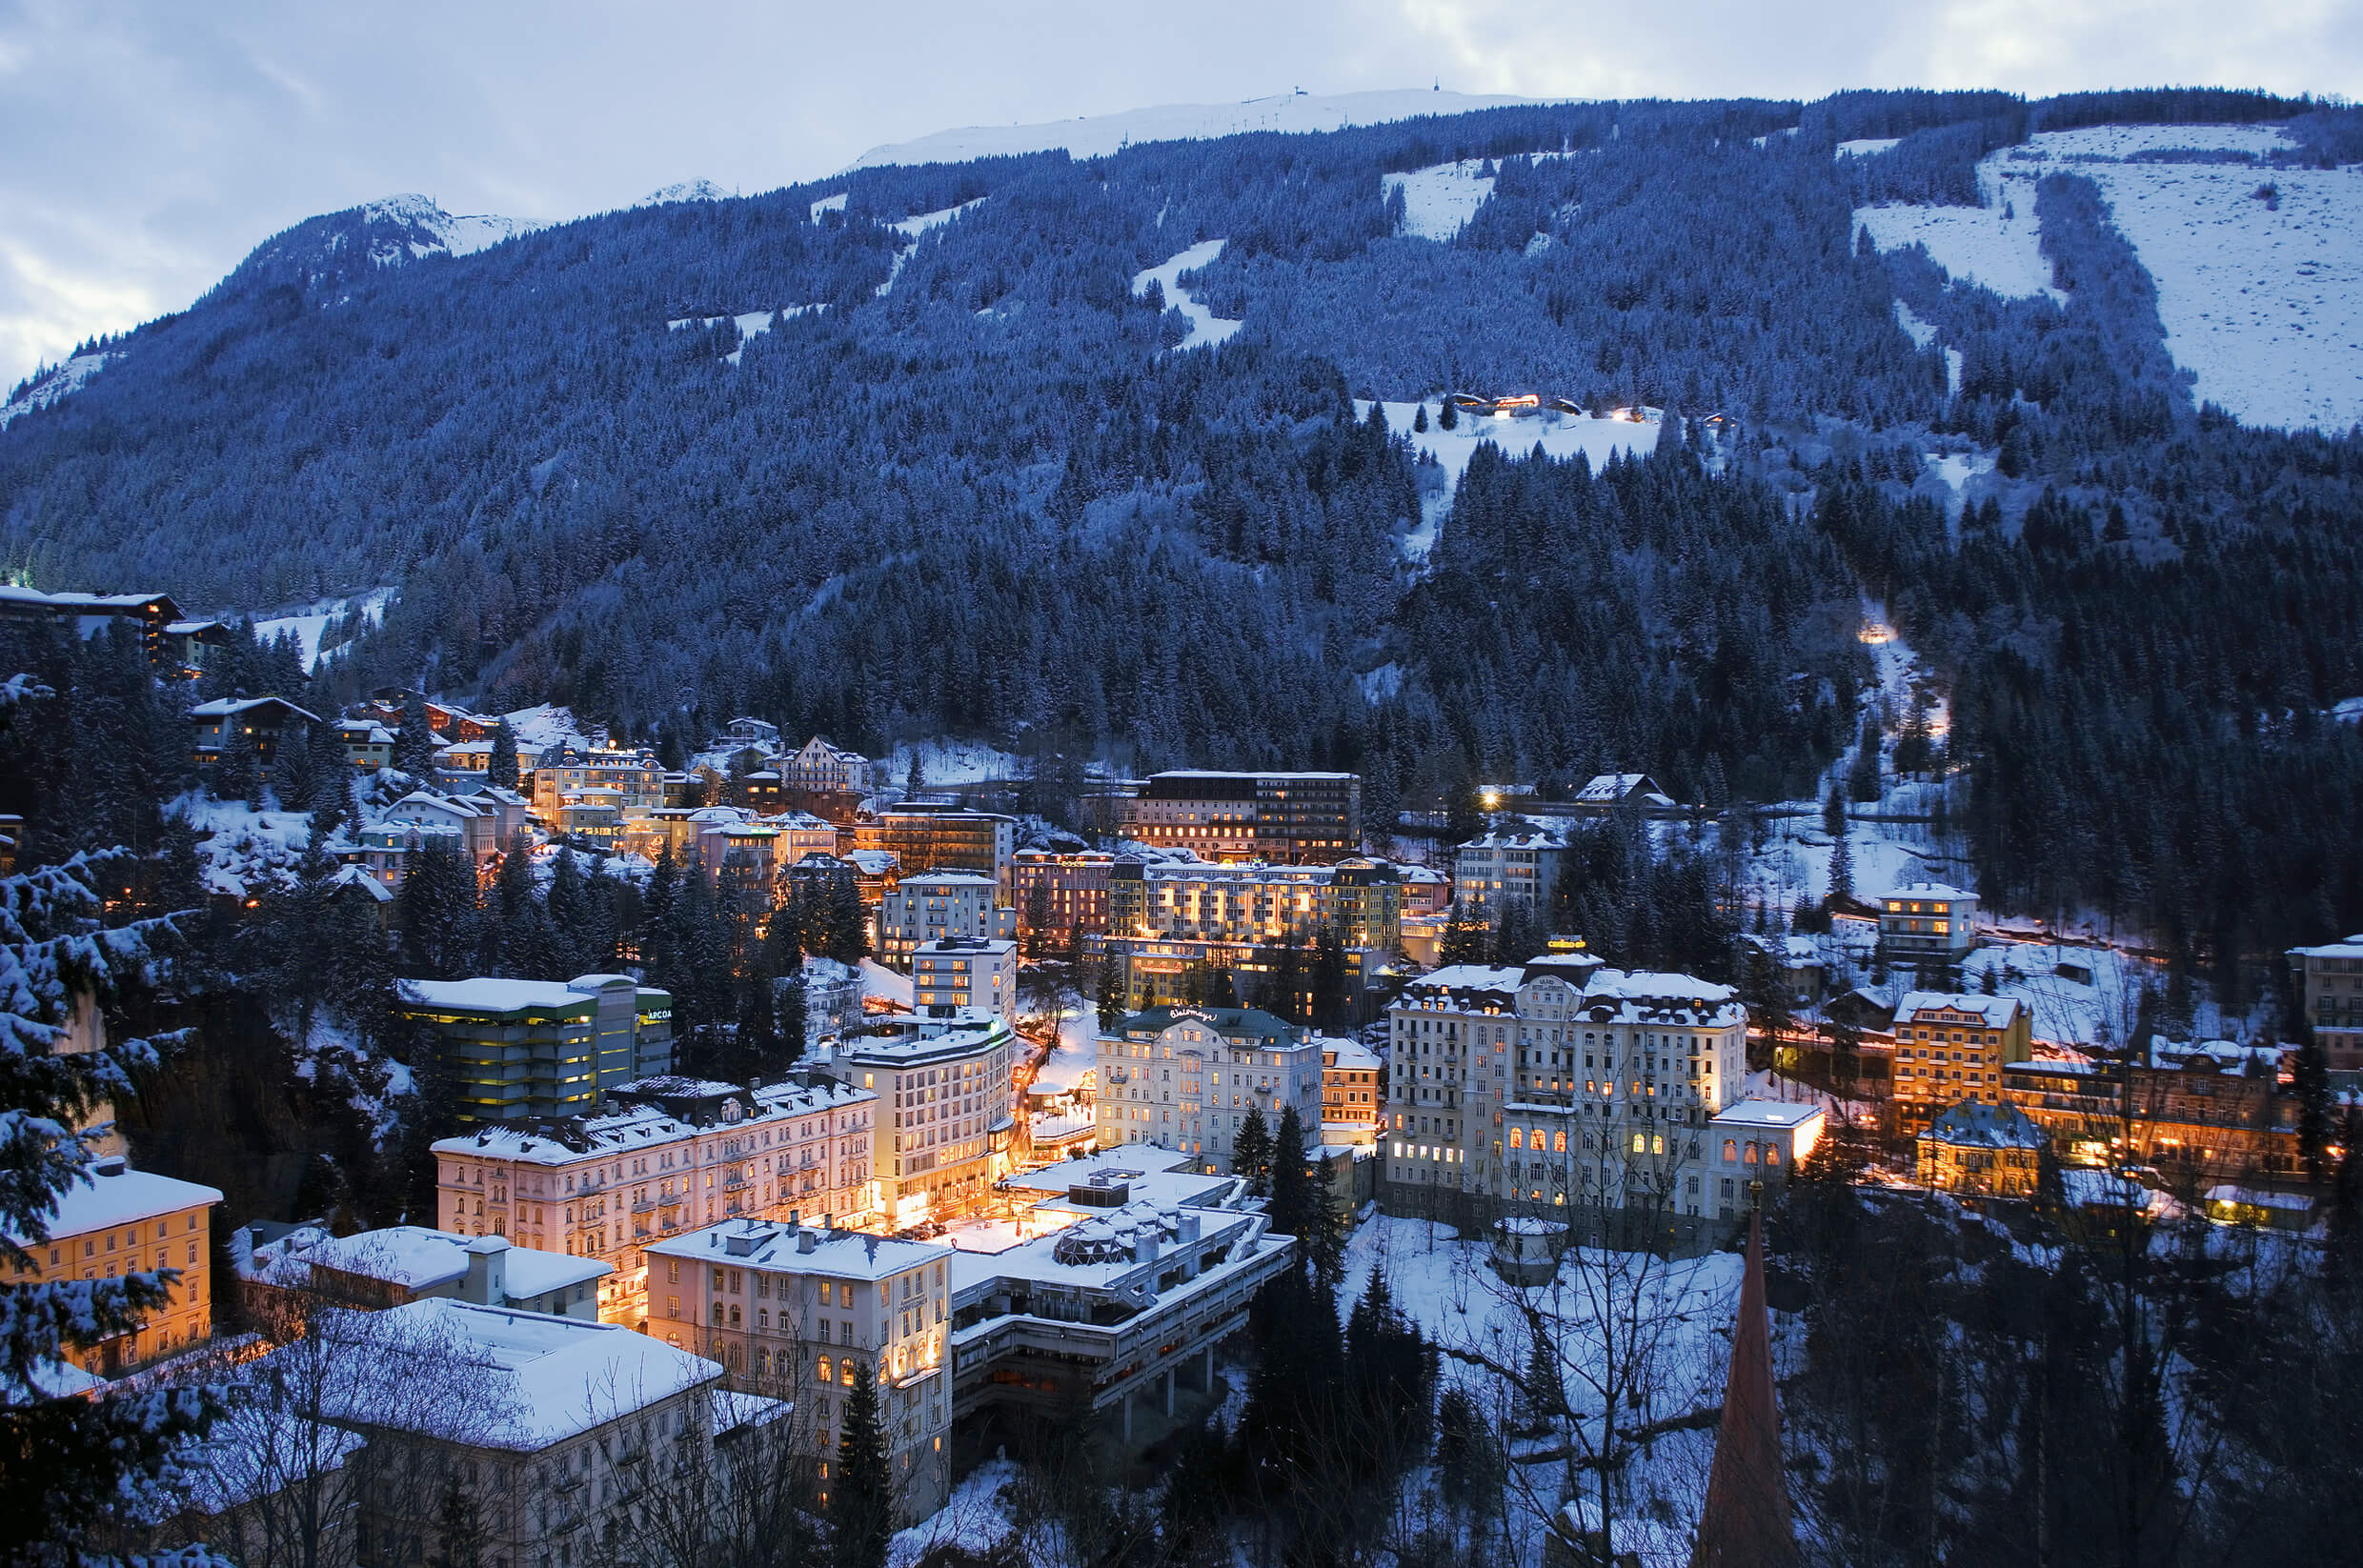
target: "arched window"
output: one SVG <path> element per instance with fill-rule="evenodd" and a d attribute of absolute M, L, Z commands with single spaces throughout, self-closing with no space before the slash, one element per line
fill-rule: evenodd
<path fill-rule="evenodd" d="M 1553 1152 L 1563 1153 L 1566 1152 L 1566 1134 L 1563 1129 L 1553 1134 Z"/>
<path fill-rule="evenodd" d="M 1777 1144 L 1767 1143 L 1764 1150 L 1764 1162 L 1768 1166 L 1778 1165 L 1780 1161 L 1780 1154 Z"/>
<path fill-rule="evenodd" d="M 1758 1157 L 1758 1144 L 1751 1140 L 1745 1147 L 1743 1162 L 1750 1164 L 1757 1163 Z"/>
<path fill-rule="evenodd" d="M 1513 1127 L 1510 1131 L 1509 1139 L 1510 1147 L 1514 1149 L 1522 1149 L 1524 1145 L 1524 1134 L 1523 1129 Z"/>
<path fill-rule="evenodd" d="M 833 1365 L 830 1357 L 823 1356 L 818 1358 L 817 1370 L 817 1380 L 821 1383 L 829 1383 L 833 1377 Z"/>
<path fill-rule="evenodd" d="M 1736 1161 L 1738 1157 L 1737 1139 L 1727 1138 L 1724 1141 L 1723 1156 L 1723 1160 L 1727 1163 Z"/>

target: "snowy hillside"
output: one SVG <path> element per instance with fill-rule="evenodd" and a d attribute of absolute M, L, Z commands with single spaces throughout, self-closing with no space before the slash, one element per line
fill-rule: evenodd
<path fill-rule="evenodd" d="M 1211 310 L 1197 301 L 1179 281 L 1181 274 L 1207 267 L 1219 257 L 1226 241 L 1221 238 L 1196 243 L 1157 267 L 1144 270 L 1133 277 L 1131 291 L 1136 297 L 1144 294 L 1152 281 L 1159 285 L 1168 308 L 1181 310 L 1191 324 L 1190 333 L 1175 347 L 1182 350 L 1220 344 L 1237 332 L 1243 322 L 1215 317 Z"/>
<path fill-rule="evenodd" d="M 320 656 L 322 640 L 331 626 L 357 612 L 372 627 L 382 623 L 386 607 L 397 592 L 392 588 L 380 588 L 364 594 L 323 600 L 255 620 L 253 629 L 258 638 L 269 642 L 292 632 L 298 639 L 302 663 L 309 671 Z"/>
<path fill-rule="evenodd" d="M 1496 180 L 1488 171 L 1491 160 L 1471 159 L 1382 176 L 1382 192 L 1388 197 L 1399 188 L 1404 195 L 1403 233 L 1441 241 L 1451 240 L 1491 195 Z"/>
<path fill-rule="evenodd" d="M 910 141 L 873 148 L 855 160 L 851 168 L 957 162 L 1063 149 L 1077 158 L 1110 155 L 1128 146 L 1148 142 L 1212 138 L 1256 131 L 1322 132 L 1424 116 L 1458 114 L 1489 108 L 1557 101 L 1515 96 L 1484 96 L 1418 90 L 1398 90 L 1330 95 L 1284 94 L 1232 104 L 1169 105 L 1051 123 L 947 130 Z"/>
<path fill-rule="evenodd" d="M 2363 168 L 2279 169 L 2232 162 L 2157 161 L 2162 155 L 2196 151 L 2245 160 L 2289 147 L 2276 127 L 2243 126 L 2105 126 L 2045 133 L 1983 159 L 1978 170 L 1982 208 L 1879 205 L 1856 210 L 1853 219 L 1882 251 L 1920 243 L 1954 278 L 2010 295 L 2046 294 L 2064 304 L 2041 248 L 2033 202 L 2039 179 L 2066 171 L 2091 179 L 2156 287 L 2159 314 L 2174 364 L 2194 375 L 2194 399 L 2215 403 L 2251 425 L 2344 430 L 2363 419 Z"/>
<path fill-rule="evenodd" d="M 366 222 L 374 225 L 391 222 L 412 231 L 399 241 L 379 241 L 372 247 L 372 256 L 382 265 L 439 253 L 464 257 L 545 226 L 539 223 L 494 215 L 456 215 L 446 212 L 428 196 L 407 192 L 365 205 L 361 211 Z"/>
<path fill-rule="evenodd" d="M 1408 440 L 1419 454 L 1435 459 L 1444 480 L 1441 490 L 1424 495 L 1422 524 L 1404 543 L 1406 557 L 1424 560 L 1431 550 L 1463 473 L 1481 444 L 1492 443 L 1510 455 L 1524 457 L 1539 447 L 1546 455 L 1564 461 L 1583 452 L 1595 471 L 1606 464 L 1613 452 L 1622 450 L 1634 456 L 1655 452 L 1662 431 L 1662 423 L 1573 417 L 1551 413 L 1532 418 L 1509 420 L 1472 416 L 1459 421 L 1455 430 L 1444 431 L 1438 422 L 1442 405 L 1389 401 L 1383 404 L 1389 431 Z M 1367 419 L 1370 403 L 1357 399 L 1356 417 Z M 1414 430 L 1414 421 L 1424 406 L 1427 430 Z"/>
<path fill-rule="evenodd" d="M 668 185 L 651 192 L 634 205 L 641 207 L 657 206 L 679 202 L 728 200 L 731 194 L 710 180 L 700 178 Z"/>
<path fill-rule="evenodd" d="M 63 364 L 36 375 L 14 398 L 0 407 L 0 430 L 5 428 L 22 414 L 48 407 L 76 391 L 116 355 L 106 352 L 74 355 Z"/>

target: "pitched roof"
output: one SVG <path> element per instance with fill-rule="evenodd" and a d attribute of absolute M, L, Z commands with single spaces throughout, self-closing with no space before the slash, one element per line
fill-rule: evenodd
<path fill-rule="evenodd" d="M 2013 1105 L 2006 1103 L 1987 1104 L 1965 1100 L 1953 1105 L 1932 1122 L 1921 1137 L 1949 1145 L 2001 1149 L 2038 1149 L 2047 1139 L 2044 1132 Z"/>
<path fill-rule="evenodd" d="M 1742 1287 L 1721 1420 L 1697 1537 L 1690 1559 L 1691 1568 L 1774 1568 L 1795 1562 L 1796 1552 L 1780 1442 L 1777 1393 L 1772 1371 L 1764 1274 L 1761 1214 L 1752 1212 Z"/>

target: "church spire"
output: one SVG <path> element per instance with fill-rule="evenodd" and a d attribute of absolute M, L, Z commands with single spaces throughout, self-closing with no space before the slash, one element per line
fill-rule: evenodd
<path fill-rule="evenodd" d="M 1789 1503 L 1782 1458 L 1764 1278 L 1761 1212 L 1751 1211 L 1746 1263 L 1720 1427 L 1690 1568 L 1787 1568 L 1796 1558 Z"/>

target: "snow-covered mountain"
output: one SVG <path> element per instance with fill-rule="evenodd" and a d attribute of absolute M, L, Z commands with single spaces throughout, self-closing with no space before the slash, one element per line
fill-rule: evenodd
<path fill-rule="evenodd" d="M 1249 132 L 1323 132 L 1433 115 L 1453 115 L 1483 109 L 1566 100 L 1473 95 L 1431 90 L 1393 90 L 1329 95 L 1282 94 L 1237 103 L 1166 105 L 1065 121 L 999 127 L 967 127 L 939 131 L 906 142 L 878 146 L 859 155 L 849 169 L 956 162 L 1063 149 L 1077 158 L 1110 155 L 1129 146 L 1151 142 L 1207 139 Z"/>
<path fill-rule="evenodd" d="M 671 184 L 652 191 L 633 205 L 636 207 L 651 207 L 681 202 L 698 202 L 729 199 L 731 193 L 708 179 L 700 178 Z"/>
<path fill-rule="evenodd" d="M 28 381 L 8 403 L 0 406 L 0 430 L 23 414 L 48 406 L 78 390 L 88 379 L 117 355 L 103 352 L 72 355 L 62 365 L 45 369 Z"/>

